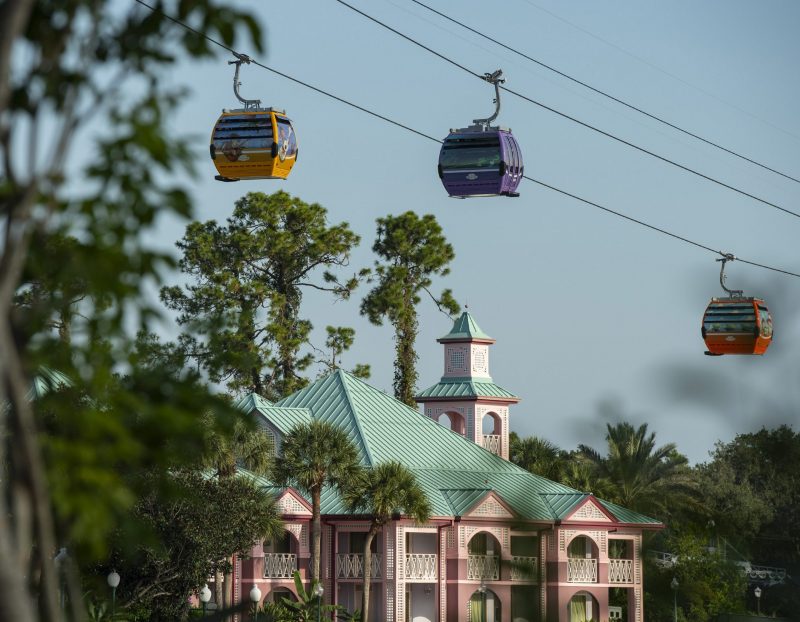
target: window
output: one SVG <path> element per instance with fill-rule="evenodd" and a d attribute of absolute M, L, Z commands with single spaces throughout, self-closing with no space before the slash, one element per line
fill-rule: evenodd
<path fill-rule="evenodd" d="M 500 141 L 496 135 L 489 137 L 454 138 L 446 140 L 440 156 L 440 164 L 443 170 L 466 169 L 498 169 L 500 162 Z"/>
<path fill-rule="evenodd" d="M 285 150 L 284 157 L 293 157 L 297 151 L 297 143 L 295 134 L 292 126 L 288 119 L 277 117 L 278 137 L 278 148 L 280 153 L 283 148 Z"/>
<path fill-rule="evenodd" d="M 235 145 L 240 148 L 253 149 L 267 149 L 271 147 L 273 135 L 270 114 L 256 114 L 254 115 L 233 115 L 222 117 L 218 122 L 214 130 L 213 141 L 216 149 L 224 151 L 226 145 Z"/>
<path fill-rule="evenodd" d="M 703 325 L 706 333 L 741 333 L 752 334 L 756 332 L 756 317 L 753 303 L 740 303 L 728 304 L 712 303 L 707 310 L 703 321 Z"/>

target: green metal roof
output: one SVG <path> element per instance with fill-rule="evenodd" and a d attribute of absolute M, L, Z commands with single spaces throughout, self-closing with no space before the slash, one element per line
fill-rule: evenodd
<path fill-rule="evenodd" d="M 571 493 L 567 494 L 547 494 L 543 495 L 546 502 L 556 518 L 562 519 L 569 514 L 578 503 L 589 495 L 585 493 Z"/>
<path fill-rule="evenodd" d="M 432 503 L 434 516 L 456 516 L 467 510 L 490 490 L 495 491 L 522 519 L 552 522 L 559 517 L 551 505 L 557 499 L 569 497 L 580 499 L 584 494 L 526 471 L 477 445 L 379 390 L 340 370 L 320 379 L 271 407 L 259 407 L 259 411 L 277 426 L 280 417 L 284 428 L 291 418 L 283 416 L 286 411 L 307 412 L 314 418 L 342 427 L 355 443 L 363 466 L 372 466 L 388 460 L 398 460 L 413 472 Z M 322 512 L 329 515 L 348 514 L 335 490 L 327 489 L 322 494 Z M 606 506 L 614 515 L 620 510 Z M 651 518 L 637 522 L 655 523 Z"/>
<path fill-rule="evenodd" d="M 237 402 L 235 406 L 245 412 L 257 412 L 275 426 L 281 434 L 285 435 L 296 425 L 309 422 L 311 419 L 311 414 L 309 410 L 305 408 L 277 407 L 267 400 L 255 394 L 250 394 Z"/>
<path fill-rule="evenodd" d="M 453 327 L 449 333 L 438 340 L 440 342 L 460 341 L 477 339 L 478 340 L 487 340 L 494 341 L 492 338 L 482 331 L 473 317 L 469 312 L 465 311 L 455 321 Z"/>
<path fill-rule="evenodd" d="M 443 495 L 450 507 L 454 516 L 461 516 L 472 507 L 492 489 L 484 488 L 473 489 L 440 489 L 441 494 Z"/>
<path fill-rule="evenodd" d="M 641 524 L 646 524 L 661 525 L 660 521 L 642 514 L 610 502 L 599 499 L 597 500 L 613 515 L 622 523 Z"/>
<path fill-rule="evenodd" d="M 517 396 L 492 382 L 491 378 L 485 379 L 477 379 L 465 377 L 443 378 L 436 384 L 422 391 L 414 398 L 420 402 L 427 398 L 497 398 L 519 400 Z"/>

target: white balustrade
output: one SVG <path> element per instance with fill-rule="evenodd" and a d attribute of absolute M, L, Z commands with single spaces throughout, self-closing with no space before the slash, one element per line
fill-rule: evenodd
<path fill-rule="evenodd" d="M 598 568 L 597 559 L 591 558 L 569 558 L 567 567 L 568 571 L 567 576 L 567 581 L 571 583 L 596 583 L 598 579 Z"/>
<path fill-rule="evenodd" d="M 438 556 L 435 554 L 412 554 L 406 554 L 405 561 L 405 580 L 412 580 L 435 581 L 437 578 L 437 570 Z"/>
<path fill-rule="evenodd" d="M 618 606 L 609 606 L 609 620 L 612 621 L 619 620 L 623 620 L 623 612 L 622 607 Z"/>
<path fill-rule="evenodd" d="M 525 581 L 536 582 L 538 579 L 538 558 L 527 556 L 512 556 L 511 581 Z"/>
<path fill-rule="evenodd" d="M 497 455 L 501 455 L 501 435 L 483 435 L 482 446 L 489 451 Z"/>
<path fill-rule="evenodd" d="M 617 559 L 611 558 L 609 561 L 609 583 L 633 583 L 633 560 L 629 559 Z"/>
<path fill-rule="evenodd" d="M 364 569 L 363 554 L 348 554 L 338 553 L 336 561 L 336 575 L 337 579 L 359 579 L 364 577 Z M 373 553 L 371 556 L 371 571 L 370 576 L 371 580 L 382 579 L 382 554 Z"/>
<path fill-rule="evenodd" d="M 294 573 L 297 569 L 297 555 L 288 553 L 264 553 L 264 578 L 292 578 Z"/>
<path fill-rule="evenodd" d="M 499 556 L 489 555 L 468 555 L 468 564 L 467 579 L 476 579 L 499 580 Z"/>

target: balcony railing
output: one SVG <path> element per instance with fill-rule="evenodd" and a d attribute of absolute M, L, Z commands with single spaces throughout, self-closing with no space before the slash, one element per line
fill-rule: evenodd
<path fill-rule="evenodd" d="M 513 556 L 511 568 L 511 581 L 523 581 L 536 582 L 538 579 L 538 558 L 527 556 Z"/>
<path fill-rule="evenodd" d="M 598 570 L 597 559 L 585 558 L 569 558 L 567 568 L 568 568 L 567 581 L 571 583 L 596 583 L 598 579 Z"/>
<path fill-rule="evenodd" d="M 438 558 L 436 554 L 406 554 L 405 563 L 405 580 L 435 581 L 437 578 L 437 568 Z"/>
<path fill-rule="evenodd" d="M 499 580 L 499 556 L 489 555 L 468 555 L 468 566 L 467 579 L 476 579 Z"/>
<path fill-rule="evenodd" d="M 337 554 L 336 565 L 336 575 L 337 579 L 356 579 L 363 578 L 364 570 L 363 554 L 341 554 Z M 371 556 L 371 580 L 382 579 L 382 554 L 373 553 Z"/>
<path fill-rule="evenodd" d="M 501 454 L 501 435 L 483 435 L 482 444 L 484 448 L 493 453 L 497 455 Z"/>
<path fill-rule="evenodd" d="M 613 559 L 609 559 L 609 583 L 633 583 L 633 560 L 629 559 Z"/>
<path fill-rule="evenodd" d="M 264 553 L 264 578 L 292 578 L 293 574 L 297 569 L 297 555 L 288 553 Z"/>

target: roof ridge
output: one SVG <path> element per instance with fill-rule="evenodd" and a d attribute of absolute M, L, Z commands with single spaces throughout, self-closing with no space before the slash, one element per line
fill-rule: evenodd
<path fill-rule="evenodd" d="M 359 379 L 339 368 L 336 372 L 344 389 L 349 406 L 354 418 L 355 424 L 370 466 L 374 466 L 374 461 L 368 443 L 361 426 L 360 421 L 348 384 L 350 379 L 366 384 Z"/>

